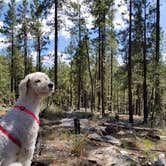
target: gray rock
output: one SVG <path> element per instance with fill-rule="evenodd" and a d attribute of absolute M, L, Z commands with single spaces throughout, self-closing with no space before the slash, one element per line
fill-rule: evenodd
<path fill-rule="evenodd" d="M 91 134 L 95 132 L 96 132 L 96 128 L 92 127 L 86 127 L 82 129 L 82 132 L 89 134 Z"/>
<path fill-rule="evenodd" d="M 110 143 L 114 145 L 119 146 L 121 145 L 121 142 L 117 139 L 114 137 L 109 135 L 103 136 L 98 135 L 97 133 L 92 133 L 94 134 L 90 134 L 88 137 L 89 139 L 103 142 Z"/>
<path fill-rule="evenodd" d="M 166 136 L 160 136 L 162 135 L 159 136 L 161 140 L 166 140 Z"/>
<path fill-rule="evenodd" d="M 60 126 L 67 127 L 74 127 L 74 122 L 73 118 L 65 118 L 60 121 L 61 122 Z"/>
<path fill-rule="evenodd" d="M 136 166 L 140 166 L 140 165 L 136 159 L 130 155 L 126 153 L 127 154 L 122 154 L 119 150 L 119 149 L 113 146 L 108 146 L 110 147 L 105 147 L 94 150 L 93 151 L 89 153 L 89 158 L 90 160 L 94 160 L 101 165 L 106 166 L 127 166 L 131 165 Z"/>
<path fill-rule="evenodd" d="M 121 144 L 121 142 L 119 140 L 112 136 L 108 135 L 101 137 L 105 140 L 107 141 L 105 142 L 108 142 L 114 145 L 120 146 Z"/>
<path fill-rule="evenodd" d="M 154 162 L 152 166 L 166 166 L 166 162 L 165 155 L 162 153 L 161 152 L 158 156 L 158 159 Z"/>
<path fill-rule="evenodd" d="M 92 133 L 94 134 L 89 134 L 88 138 L 92 140 L 101 141 L 101 142 L 104 141 L 101 137 L 101 136 L 96 133 Z"/>

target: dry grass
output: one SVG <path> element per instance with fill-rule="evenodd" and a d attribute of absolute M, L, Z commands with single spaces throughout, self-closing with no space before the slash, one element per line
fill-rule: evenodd
<path fill-rule="evenodd" d="M 58 165 L 65 166 L 72 165 L 75 163 L 77 163 L 76 159 L 82 156 L 85 150 L 86 138 L 86 136 L 81 134 L 76 136 L 71 130 L 55 126 L 46 126 L 41 130 L 41 134 L 44 145 L 48 145 L 48 149 L 47 150 L 43 150 L 42 154 L 45 156 L 41 158 L 52 163 L 49 165 L 54 166 L 60 166 Z"/>
<path fill-rule="evenodd" d="M 164 152 L 166 156 L 166 141 L 165 140 L 161 140 L 157 142 L 155 146 L 155 149 L 157 149 Z"/>
<path fill-rule="evenodd" d="M 150 151 L 155 145 L 156 144 L 152 141 L 148 139 L 144 138 L 137 138 L 136 145 L 139 149 L 141 149 L 145 151 Z"/>
<path fill-rule="evenodd" d="M 72 141 L 71 149 L 71 153 L 77 156 L 82 156 L 85 152 L 85 146 L 87 139 L 85 135 L 74 135 Z"/>

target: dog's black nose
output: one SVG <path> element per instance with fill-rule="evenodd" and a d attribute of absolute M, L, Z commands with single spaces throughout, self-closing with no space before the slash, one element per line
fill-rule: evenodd
<path fill-rule="evenodd" d="M 49 83 L 48 86 L 49 88 L 53 88 L 54 84 L 53 83 Z"/>

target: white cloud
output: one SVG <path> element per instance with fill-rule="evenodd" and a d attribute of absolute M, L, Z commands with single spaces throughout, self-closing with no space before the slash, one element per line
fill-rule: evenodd
<path fill-rule="evenodd" d="M 32 62 L 35 66 L 36 65 L 37 59 L 37 52 L 36 51 L 32 51 L 30 54 L 30 55 L 32 58 Z"/>
<path fill-rule="evenodd" d="M 3 25 L 3 21 L 0 21 L 0 28 L 2 28 L 4 24 Z"/>
<path fill-rule="evenodd" d="M 6 37 L 1 35 L 0 36 L 0 47 L 1 45 L 0 50 L 2 51 L 6 49 L 9 45 L 9 43 Z"/>
<path fill-rule="evenodd" d="M 113 23 L 116 30 L 120 30 L 126 27 L 126 26 L 125 22 L 121 19 L 116 19 L 112 21 L 114 22 Z"/>
<path fill-rule="evenodd" d="M 41 28 L 42 32 L 46 33 L 50 33 L 51 30 L 49 26 L 47 25 L 48 21 L 47 19 L 43 19 L 39 21 L 42 23 L 42 27 Z"/>
<path fill-rule="evenodd" d="M 48 55 L 43 56 L 43 61 L 42 59 L 43 66 L 48 67 L 53 67 L 54 63 L 54 51 L 50 51 L 48 54 Z M 68 58 L 71 56 L 62 52 L 58 52 L 58 61 L 62 63 L 69 64 L 70 63 L 70 59 Z M 35 59 L 37 58 L 36 56 Z"/>
<path fill-rule="evenodd" d="M 71 2 L 75 2 L 75 3 L 79 2 L 81 5 L 83 2 L 83 0 L 71 0 Z"/>
<path fill-rule="evenodd" d="M 43 57 L 42 64 L 43 62 L 43 66 L 48 67 L 53 67 L 54 63 L 54 57 L 50 54 L 48 55 Z"/>
<path fill-rule="evenodd" d="M 69 59 L 70 55 L 68 54 L 66 54 L 62 52 L 58 52 L 59 61 L 63 63 L 68 64 L 70 63 L 70 57 Z"/>
<path fill-rule="evenodd" d="M 6 0 L 4 1 L 7 5 L 7 3 L 11 2 L 11 0 Z M 21 2 L 23 0 L 16 0 L 16 2 Z"/>
<path fill-rule="evenodd" d="M 114 6 L 116 10 L 115 15 L 114 21 L 113 21 L 115 29 L 117 30 L 122 29 L 124 29 L 126 26 L 124 19 L 128 19 L 129 18 L 129 14 L 127 6 L 124 0 L 116 0 L 115 2 L 115 6 Z M 122 14 L 123 12 L 123 16 Z"/>
<path fill-rule="evenodd" d="M 53 52 L 49 52 L 47 56 L 45 55 L 46 56 L 42 56 L 42 62 L 43 66 L 48 67 L 52 67 L 54 62 L 54 58 L 52 53 L 54 52 L 52 51 Z M 32 51 L 30 54 L 30 57 L 32 57 L 32 61 L 33 65 L 36 65 L 37 63 L 37 52 L 36 51 Z"/>
<path fill-rule="evenodd" d="M 59 31 L 59 35 L 61 35 L 67 39 L 69 39 L 71 37 L 70 34 L 69 29 L 73 27 L 74 25 L 71 20 L 68 19 L 68 15 L 67 17 L 64 13 L 59 13 L 60 19 L 62 20 L 62 24 L 63 24 L 60 30 Z"/>
<path fill-rule="evenodd" d="M 166 53 L 162 53 L 162 58 L 165 63 L 166 61 Z"/>

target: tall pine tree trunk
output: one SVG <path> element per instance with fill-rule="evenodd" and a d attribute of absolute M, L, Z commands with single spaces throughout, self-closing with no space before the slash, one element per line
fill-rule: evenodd
<path fill-rule="evenodd" d="M 82 69 L 81 56 L 80 58 L 81 54 L 80 50 L 81 48 L 80 49 L 81 45 L 81 17 L 80 4 L 78 4 L 78 17 L 79 21 L 78 19 L 79 24 L 78 27 L 79 25 L 78 29 L 79 27 L 78 38 L 78 50 L 79 48 L 78 52 L 78 56 L 77 54 L 78 58 L 78 74 L 77 72 L 78 76 L 78 82 L 77 97 L 78 95 L 77 103 L 77 107 L 78 111 L 80 109 L 81 99 L 81 88 L 82 78 L 81 67 Z"/>
<path fill-rule="evenodd" d="M 104 67 L 105 63 L 105 11 L 103 11 L 103 18 L 102 22 L 103 20 L 102 33 L 102 39 L 101 44 L 102 42 L 101 46 L 102 45 L 101 51 L 102 55 L 101 56 L 101 90 L 102 104 L 101 102 L 102 106 L 102 116 L 106 115 L 105 114 L 105 101 L 106 103 L 105 98 L 105 65 Z"/>
<path fill-rule="evenodd" d="M 131 19 L 132 15 L 132 0 L 130 0 L 130 4 L 129 19 L 129 43 L 128 58 L 128 99 L 129 115 L 129 123 L 133 123 L 133 116 L 132 101 L 132 68 L 131 59 L 132 61 L 131 54 L 131 35 L 132 21 L 132 17 Z"/>
<path fill-rule="evenodd" d="M 41 71 L 41 46 L 40 35 L 38 35 L 37 38 L 37 69 L 35 70 L 40 71 Z"/>
<path fill-rule="evenodd" d="M 159 68 L 160 52 L 160 0 L 157 0 L 156 3 L 156 50 L 155 65 L 156 69 L 155 82 L 155 104 L 154 102 L 156 110 L 156 111 L 160 111 L 161 107 L 160 94 L 160 87 L 159 72 Z"/>
<path fill-rule="evenodd" d="M 55 5 L 54 22 L 55 33 L 54 40 L 54 81 L 55 91 L 57 90 L 58 84 L 58 21 L 57 16 L 58 18 L 57 14 L 58 8 L 58 0 L 56 0 L 54 1 Z"/>
<path fill-rule="evenodd" d="M 15 73 L 14 62 L 14 31 L 12 28 L 11 41 L 11 92 L 15 91 L 14 90 L 14 77 Z"/>
<path fill-rule="evenodd" d="M 144 101 L 143 105 L 144 104 L 143 108 L 144 116 L 144 123 L 147 124 L 148 116 L 147 101 L 147 85 L 146 81 L 147 77 L 146 79 L 147 72 L 147 68 L 146 55 L 146 46 L 147 48 L 146 44 L 147 46 L 146 41 L 146 0 L 144 2 L 144 35 L 143 50 L 143 103 Z"/>
<path fill-rule="evenodd" d="M 73 67 L 73 63 L 71 59 L 70 68 L 70 105 L 71 109 L 73 106 L 73 77 L 72 79 L 73 75 L 72 73 Z"/>
<path fill-rule="evenodd" d="M 112 101 L 113 97 L 113 50 L 111 50 L 111 70 L 110 83 L 111 84 L 110 87 L 110 105 L 109 109 L 112 113 L 112 109 L 113 103 Z"/>
<path fill-rule="evenodd" d="M 25 76 L 29 73 L 28 68 L 28 61 L 27 48 L 27 30 L 25 27 L 24 32 L 24 76 Z"/>
<path fill-rule="evenodd" d="M 94 92 L 93 79 L 91 70 L 90 65 L 90 58 L 88 44 L 88 36 L 85 42 L 86 42 L 86 49 L 88 64 L 88 68 L 89 74 L 91 85 L 91 110 L 93 113 L 94 107 Z"/>
<path fill-rule="evenodd" d="M 97 92 L 98 100 L 98 111 L 100 111 L 101 97 L 101 90 L 100 92 L 101 86 L 101 28 L 99 25 L 98 32 L 98 41 L 99 39 L 98 44 L 98 94 Z"/>

